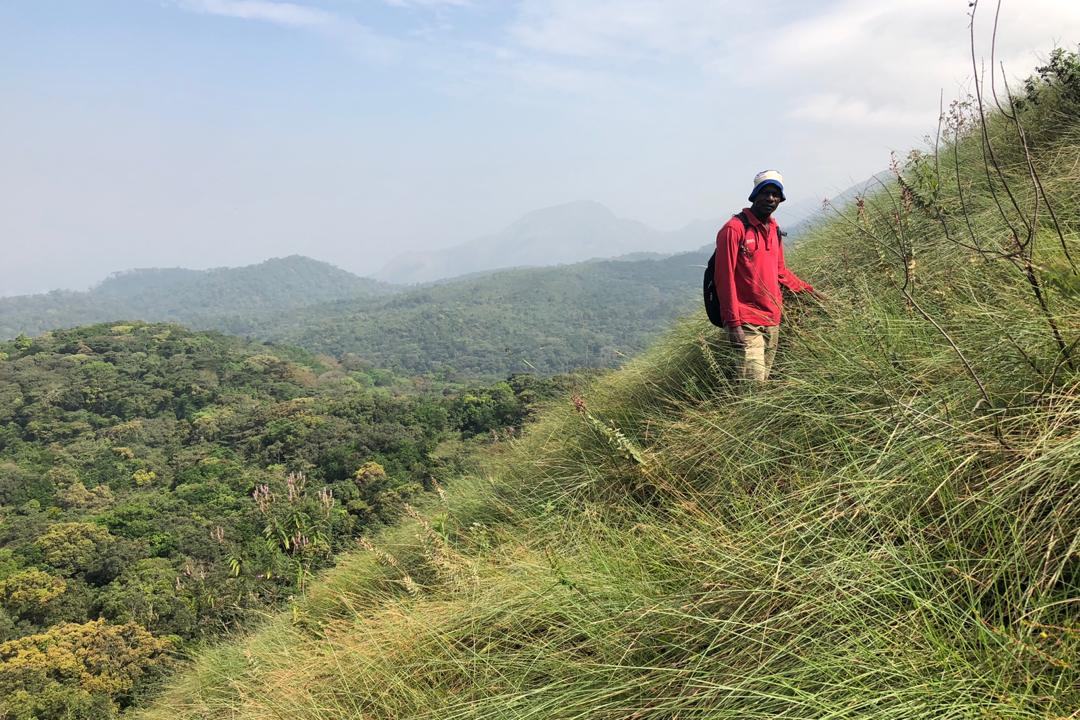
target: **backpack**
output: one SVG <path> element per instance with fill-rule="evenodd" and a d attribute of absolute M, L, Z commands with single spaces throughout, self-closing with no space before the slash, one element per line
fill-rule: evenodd
<path fill-rule="evenodd" d="M 703 276 L 703 297 L 705 309 L 710 322 L 717 327 L 724 327 L 721 305 L 716 292 L 715 277 L 715 249 L 708 262 Z M 743 212 L 739 212 L 734 217 L 739 219 L 744 228 L 744 237 L 740 242 L 740 250 L 745 252 L 745 232 L 750 226 L 749 220 Z M 776 230 L 781 243 L 785 235 L 778 226 Z"/>

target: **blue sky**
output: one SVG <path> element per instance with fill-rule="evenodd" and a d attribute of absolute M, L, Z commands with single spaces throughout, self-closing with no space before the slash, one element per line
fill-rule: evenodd
<path fill-rule="evenodd" d="M 887 166 L 890 151 L 906 152 L 936 128 L 938 103 L 966 92 L 971 76 L 967 0 L 764 0 L 756 2 L 637 0 L 9 0 L 0 5 L 0 235 L 5 245 L 0 294 L 86 287 L 112 271 L 134 267 L 236 265 L 299 252 L 362 274 L 373 273 L 398 252 L 450 245 L 494 231 L 535 208 L 582 199 L 601 201 L 618 214 L 670 230 L 700 218 L 720 218 L 740 208 L 754 172 L 776 166 L 786 174 L 790 205 L 807 207 Z M 1012 77 L 1025 75 L 1054 45 L 1080 42 L 1080 1 L 1004 0 L 997 53 Z M 986 57 L 994 5 L 984 1 L 975 22 L 979 56 Z"/>

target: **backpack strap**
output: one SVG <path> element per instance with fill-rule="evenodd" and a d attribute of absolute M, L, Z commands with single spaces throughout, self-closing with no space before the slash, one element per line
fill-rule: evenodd
<path fill-rule="evenodd" d="M 740 220 L 744 229 L 744 233 L 740 240 L 739 245 L 740 253 L 745 254 L 747 253 L 747 249 L 745 236 L 751 225 L 749 219 L 744 212 L 740 211 L 734 217 Z"/>

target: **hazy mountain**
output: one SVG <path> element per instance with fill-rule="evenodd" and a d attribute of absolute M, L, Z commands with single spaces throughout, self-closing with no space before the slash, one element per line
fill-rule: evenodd
<path fill-rule="evenodd" d="M 500 232 L 448 248 L 422 253 L 408 253 L 395 258 L 377 274 L 378 278 L 397 283 L 419 283 L 501 268 L 566 264 L 597 258 L 608 258 L 641 252 L 669 254 L 701 245 L 701 238 L 688 241 L 684 232 L 664 233 L 639 222 L 618 217 L 601 203 L 582 201 L 536 210 L 524 216 Z"/>
<path fill-rule="evenodd" d="M 887 170 L 878 173 L 862 181 L 855 183 L 841 191 L 826 198 L 809 198 L 798 201 L 789 206 L 785 204 L 778 219 L 791 240 L 795 240 L 813 227 L 832 218 L 837 211 L 860 196 L 864 196 L 879 190 L 893 178 L 892 172 Z M 828 204 L 824 202 L 827 198 Z"/>
<path fill-rule="evenodd" d="M 424 283 L 499 269 L 560 265 L 596 259 L 660 257 L 710 246 L 713 242 L 717 231 L 741 205 L 713 218 L 696 220 L 674 231 L 660 231 L 640 222 L 619 217 L 603 205 L 592 201 L 580 201 L 533 211 L 499 232 L 448 248 L 421 253 L 411 252 L 397 256 L 375 276 L 381 280 L 405 284 Z M 792 239 L 821 215 L 821 201 L 815 198 L 794 204 L 778 218 Z M 853 195 L 855 188 L 864 188 L 872 179 L 841 193 L 840 200 Z"/>
<path fill-rule="evenodd" d="M 152 321 L 173 321 L 201 327 L 212 327 L 232 332 L 244 332 L 244 325 L 224 326 L 219 321 L 222 316 L 253 318 L 345 298 L 372 298 L 392 291 L 389 285 L 367 278 L 361 278 L 329 264 L 300 256 L 292 256 L 236 268 L 219 268 L 201 271 L 177 268 L 165 269 L 140 269 L 116 273 L 89 291 L 56 291 L 44 294 L 0 298 L 0 337 L 11 337 L 20 333 L 36 334 L 49 329 L 124 319 Z"/>

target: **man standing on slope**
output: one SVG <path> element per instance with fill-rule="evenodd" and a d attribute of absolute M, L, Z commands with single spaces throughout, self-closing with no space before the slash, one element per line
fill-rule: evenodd
<path fill-rule="evenodd" d="M 782 311 L 781 285 L 794 292 L 806 292 L 821 301 L 825 297 L 786 268 L 784 260 L 782 241 L 777 223 L 770 216 L 785 199 L 782 174 L 775 170 L 766 170 L 757 174 L 749 200 L 752 204 L 726 223 L 717 234 L 715 261 L 715 284 L 724 324 L 735 357 L 737 376 L 740 380 L 764 381 L 768 379 L 776 352 Z"/>

